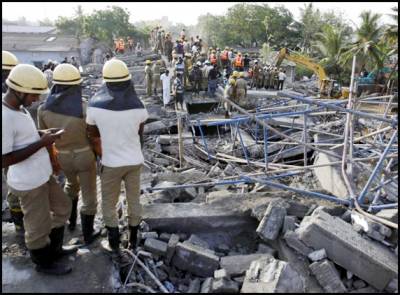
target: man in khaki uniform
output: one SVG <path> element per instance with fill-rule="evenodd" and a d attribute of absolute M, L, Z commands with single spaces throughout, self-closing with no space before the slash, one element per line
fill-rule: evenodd
<path fill-rule="evenodd" d="M 26 107 L 39 100 L 39 95 L 48 93 L 47 81 L 43 73 L 33 65 L 19 64 L 12 69 L 6 81 L 8 88 L 2 102 L 2 168 L 9 167 L 7 175 L 7 183 L 12 193 L 19 198 L 24 216 L 23 220 L 25 229 L 25 242 L 32 260 L 36 265 L 36 271 L 56 275 L 68 274 L 71 270 L 70 266 L 56 262 L 60 256 L 76 252 L 76 249 L 63 249 L 64 226 L 71 212 L 71 201 L 64 193 L 52 175 L 52 164 L 47 149 L 62 135 L 62 130 L 56 128 L 47 130 L 37 130 L 33 120 Z"/>
<path fill-rule="evenodd" d="M 237 102 L 237 100 L 236 81 L 233 79 L 229 79 L 228 83 L 225 88 L 224 91 L 224 97 L 230 100 L 235 103 Z M 228 102 L 224 102 L 224 107 L 226 111 L 225 114 L 225 118 L 230 118 L 232 107 Z"/>
<path fill-rule="evenodd" d="M 184 86 L 185 88 L 190 86 L 189 76 L 189 72 L 192 68 L 192 64 L 191 57 L 192 57 L 190 53 L 186 53 L 185 55 L 184 64 L 184 76 L 183 74 Z"/>
<path fill-rule="evenodd" d="M 245 79 L 244 78 L 244 72 L 240 72 L 239 77 L 236 82 L 237 97 L 237 101 L 239 104 L 240 105 L 244 105 L 246 104 L 247 92 L 247 83 Z"/>
<path fill-rule="evenodd" d="M 148 114 L 143 104 L 135 92 L 131 76 L 125 63 L 115 59 L 106 63 L 103 68 L 103 78 L 105 82 L 94 96 L 90 99 L 86 119 L 88 126 L 88 133 L 90 138 L 101 138 L 101 167 L 100 172 L 102 196 L 102 212 L 105 225 L 108 230 L 108 241 L 103 241 L 102 245 L 104 249 L 118 256 L 120 242 L 118 226 L 119 222 L 116 207 L 120 195 L 122 180 L 125 184 L 129 230 L 129 246 L 132 250 L 136 247 L 138 226 L 141 220 L 140 185 L 140 173 L 144 160 L 142 152 L 144 122 L 148 119 Z"/>
<path fill-rule="evenodd" d="M 69 227 L 72 231 L 76 226 L 78 198 L 80 189 L 82 194 L 82 206 L 80 213 L 83 237 L 86 244 L 90 244 L 100 232 L 98 231 L 94 234 L 93 226 L 95 215 L 97 211 L 96 174 L 96 160 L 88 138 L 86 132 L 86 124 L 85 120 L 87 104 L 82 101 L 81 77 L 79 71 L 69 64 L 61 64 L 55 68 L 53 79 L 55 85 L 52 87 L 51 92 L 45 103 L 38 108 L 38 124 L 40 129 L 56 128 L 65 129 L 65 135 L 55 142 L 60 166 L 66 176 L 65 193 L 72 199 L 72 209 L 69 221 Z"/>
<path fill-rule="evenodd" d="M 16 195 L 12 194 L 11 190 L 8 190 L 7 195 L 7 200 L 10 212 L 11 219 L 3 220 L 15 223 L 14 224 L 18 239 L 23 245 L 24 228 L 23 223 L 23 215 L 18 197 Z M 18 60 L 15 55 L 7 51 L 2 50 L 2 95 L 4 96 L 7 91 L 8 87 L 6 83 L 6 80 L 12 68 L 13 68 L 18 64 Z M 4 169 L 4 174 L 6 178 L 6 176 L 8 169 Z"/>
<path fill-rule="evenodd" d="M 250 89 L 252 89 L 255 85 L 257 90 L 258 89 L 260 80 L 261 74 L 262 69 L 258 63 L 258 62 L 256 59 L 254 62 L 254 66 L 252 67 L 252 71 L 253 73 L 251 85 Z"/>
<path fill-rule="evenodd" d="M 161 60 L 158 60 L 153 66 L 152 70 L 153 74 L 154 93 L 155 96 L 157 96 L 157 90 L 160 90 L 161 86 L 160 79 L 161 71 L 160 73 Z"/>
<path fill-rule="evenodd" d="M 153 73 L 151 65 L 153 63 L 149 60 L 146 60 L 145 73 L 146 88 L 146 92 L 147 96 L 151 96 L 152 94 Z"/>

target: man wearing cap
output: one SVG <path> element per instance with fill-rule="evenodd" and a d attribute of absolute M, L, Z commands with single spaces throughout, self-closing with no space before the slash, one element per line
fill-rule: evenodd
<path fill-rule="evenodd" d="M 7 195 L 7 200 L 9 208 L 9 214 L 11 215 L 8 219 L 4 216 L 8 214 L 3 214 L 3 221 L 13 222 L 14 224 L 18 239 L 20 240 L 21 244 L 23 244 L 24 229 L 23 222 L 23 215 L 18 197 L 8 190 Z M 15 55 L 10 52 L 6 51 L 2 51 L 2 95 L 4 96 L 7 91 L 8 87 L 6 83 L 6 80 L 12 68 L 13 68 L 18 64 L 18 60 Z M 8 170 L 8 169 L 7 168 L 2 172 L 5 178 Z"/>
<path fill-rule="evenodd" d="M 202 73 L 200 68 L 201 64 L 201 62 L 197 62 L 192 71 L 191 74 L 193 81 L 193 92 L 198 96 L 200 91 L 202 78 Z"/>
<path fill-rule="evenodd" d="M 47 80 L 41 71 L 32 65 L 20 64 L 12 69 L 6 81 L 8 89 L 3 99 L 2 112 L 2 168 L 9 167 L 7 174 L 7 183 L 12 193 L 19 198 L 24 216 L 23 220 L 25 229 L 25 243 L 30 253 L 31 259 L 36 265 L 36 271 L 56 275 L 62 275 L 70 272 L 72 267 L 55 261 L 61 256 L 76 252 L 76 249 L 63 249 L 63 240 L 65 223 L 71 213 L 71 201 L 64 193 L 52 175 L 52 165 L 47 149 L 62 135 L 62 130 L 56 128 L 47 130 L 37 130 L 33 120 L 26 107 L 39 100 L 39 95 L 48 93 Z"/>
<path fill-rule="evenodd" d="M 238 103 L 244 105 L 246 101 L 247 93 L 247 83 L 245 79 L 244 78 L 244 72 L 240 72 L 239 76 L 236 81 L 237 100 Z"/>
<path fill-rule="evenodd" d="M 101 181 L 103 222 L 108 230 L 108 241 L 103 241 L 102 245 L 104 249 L 112 254 L 119 254 L 120 239 L 118 226 L 119 222 L 116 207 L 121 191 L 121 185 L 123 180 L 125 185 L 129 231 L 129 248 L 133 249 L 136 247 L 138 226 L 141 220 L 140 187 L 140 173 L 144 160 L 142 151 L 143 145 L 143 135 L 144 123 L 148 117 L 147 111 L 135 91 L 131 76 L 125 63 L 120 60 L 114 59 L 107 62 L 103 67 L 103 78 L 104 82 L 97 92 L 89 101 L 86 119 L 89 138 L 101 140 L 101 149 L 100 153 L 101 159 L 100 177 Z"/>
<path fill-rule="evenodd" d="M 59 164 L 66 177 L 66 182 L 64 188 L 65 193 L 72 199 L 72 209 L 69 221 L 69 229 L 73 230 L 76 225 L 79 191 L 81 191 L 82 199 L 82 205 L 80 213 L 83 237 L 86 244 L 90 244 L 99 232 L 94 233 L 93 226 L 95 215 L 97 211 L 96 168 L 96 159 L 86 133 L 86 124 L 85 120 L 87 104 L 82 101 L 82 91 L 81 84 L 82 80 L 79 72 L 74 66 L 67 64 L 61 64 L 55 68 L 53 78 L 54 87 L 52 87 L 51 92 L 45 103 L 40 106 L 38 110 L 38 125 L 40 129 L 57 128 L 65 130 L 64 136 L 55 142 Z"/>
<path fill-rule="evenodd" d="M 154 87 L 153 85 L 154 91 L 154 95 L 157 96 L 157 90 L 160 90 L 161 83 L 160 78 L 161 70 L 160 65 L 161 67 L 161 60 L 157 60 L 154 64 L 152 69 L 153 75 L 153 81 Z"/>
<path fill-rule="evenodd" d="M 147 88 L 146 92 L 147 96 L 151 96 L 152 94 L 153 73 L 151 65 L 153 63 L 149 60 L 146 60 L 145 64 L 146 64 L 145 68 L 145 72 L 146 90 Z"/>

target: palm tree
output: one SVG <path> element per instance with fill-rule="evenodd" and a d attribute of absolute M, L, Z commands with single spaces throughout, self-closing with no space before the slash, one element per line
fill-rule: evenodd
<path fill-rule="evenodd" d="M 343 56 L 343 63 L 347 63 L 351 59 L 353 55 L 357 55 L 361 68 L 364 68 L 368 61 L 373 61 L 373 63 L 378 69 L 383 67 L 383 61 L 382 54 L 379 49 L 378 45 L 383 32 L 381 27 L 379 24 L 380 14 L 376 14 L 369 11 L 365 11 L 360 14 L 362 20 L 361 24 L 356 31 L 356 41 L 352 43 L 347 47 Z"/>
<path fill-rule="evenodd" d="M 396 23 L 388 25 L 384 33 L 384 41 L 385 41 L 391 45 L 394 45 L 397 53 L 398 45 L 398 7 L 393 7 L 392 10 L 395 13 L 393 14 L 388 14 L 393 20 Z"/>
<path fill-rule="evenodd" d="M 343 51 L 346 44 L 346 37 L 343 30 L 335 27 L 331 25 L 324 25 L 322 33 L 317 33 L 316 37 L 319 38 L 314 42 L 313 47 L 324 57 L 319 61 L 326 69 L 329 73 L 333 73 L 338 80 L 343 70 L 339 63 L 342 58 Z"/>

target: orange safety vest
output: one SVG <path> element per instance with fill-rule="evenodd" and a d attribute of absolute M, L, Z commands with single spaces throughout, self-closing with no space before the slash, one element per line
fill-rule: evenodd
<path fill-rule="evenodd" d="M 124 50 L 125 46 L 123 41 L 119 41 L 118 45 L 118 49 L 120 50 Z"/>
<path fill-rule="evenodd" d="M 235 66 L 238 67 L 242 67 L 242 65 L 243 61 L 241 56 L 237 56 L 235 60 Z"/>
<path fill-rule="evenodd" d="M 221 60 L 226 61 L 228 60 L 228 53 L 225 49 L 221 54 Z"/>
<path fill-rule="evenodd" d="M 210 56 L 210 60 L 211 64 L 217 64 L 217 59 L 216 54 L 211 54 Z"/>

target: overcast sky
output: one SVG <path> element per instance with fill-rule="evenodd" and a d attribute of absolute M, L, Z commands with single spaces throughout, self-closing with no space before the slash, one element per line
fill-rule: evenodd
<path fill-rule="evenodd" d="M 91 13 L 93 10 L 106 8 L 109 5 L 115 5 L 129 9 L 131 16 L 131 22 L 159 19 L 163 16 L 167 16 L 170 21 L 177 23 L 183 23 L 187 25 L 196 25 L 198 15 L 209 13 L 221 15 L 227 12 L 227 8 L 241 2 L 138 2 L 132 3 L 124 2 L 21 2 L 2 2 L 2 17 L 11 20 L 16 20 L 23 16 L 28 20 L 35 21 L 47 18 L 54 20 L 59 16 L 72 16 L 76 7 L 81 4 L 85 13 Z M 314 2 L 314 5 L 322 11 L 334 10 L 343 12 L 345 17 L 357 24 L 359 23 L 359 14 L 364 10 L 371 10 L 376 13 L 381 13 L 385 22 L 391 19 L 384 15 L 391 12 L 391 7 L 399 5 L 395 2 Z M 272 6 L 283 5 L 289 9 L 297 19 L 299 15 L 299 8 L 310 2 L 265 2 Z"/>

